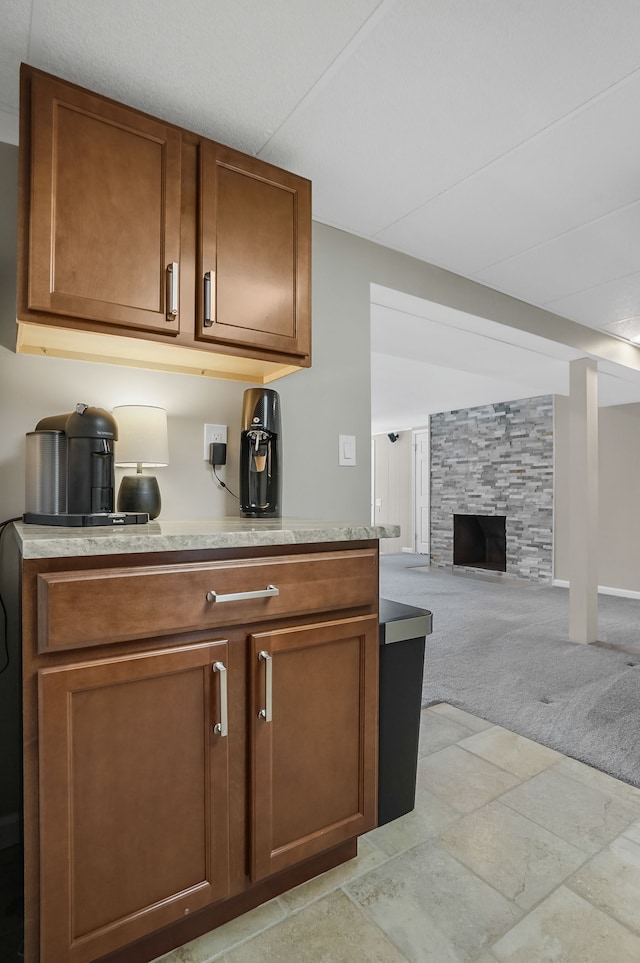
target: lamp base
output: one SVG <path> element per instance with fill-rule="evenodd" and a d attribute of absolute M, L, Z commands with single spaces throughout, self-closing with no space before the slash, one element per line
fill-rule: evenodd
<path fill-rule="evenodd" d="M 156 476 L 146 476 L 142 474 L 137 474 L 130 476 L 123 476 L 120 486 L 117 501 L 117 511 L 122 512 L 147 512 L 150 520 L 156 518 L 161 510 L 161 496 Z"/>

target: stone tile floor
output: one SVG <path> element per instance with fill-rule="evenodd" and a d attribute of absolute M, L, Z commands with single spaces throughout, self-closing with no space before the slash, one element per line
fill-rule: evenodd
<path fill-rule="evenodd" d="M 640 791 L 551 750 L 443 703 L 422 711 L 416 809 L 360 839 L 358 857 L 161 958 L 163 963 L 409 963 L 638 963 L 640 959 Z"/>

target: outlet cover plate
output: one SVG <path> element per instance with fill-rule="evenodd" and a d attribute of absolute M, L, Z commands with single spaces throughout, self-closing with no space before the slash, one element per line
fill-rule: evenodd
<path fill-rule="evenodd" d="M 210 446 L 213 442 L 227 444 L 227 426 L 208 424 L 204 424 L 204 460 L 209 461 Z"/>

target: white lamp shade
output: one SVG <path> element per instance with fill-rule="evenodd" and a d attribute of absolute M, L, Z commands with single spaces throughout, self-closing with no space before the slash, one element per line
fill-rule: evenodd
<path fill-rule="evenodd" d="M 147 467 L 160 467 L 169 465 L 167 421 L 166 410 L 157 407 L 138 405 L 125 405 L 114 407 L 113 412 L 118 428 L 118 436 L 115 448 L 115 465 L 122 467 L 133 467 L 140 465 Z"/>

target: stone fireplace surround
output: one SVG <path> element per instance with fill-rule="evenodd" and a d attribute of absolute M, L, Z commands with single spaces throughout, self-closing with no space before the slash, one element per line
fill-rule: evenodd
<path fill-rule="evenodd" d="M 453 563 L 453 514 L 506 516 L 506 574 L 537 581 L 552 580 L 553 450 L 553 399 L 551 395 L 435 414 L 431 416 L 431 514 L 430 563 L 437 567 L 451 567 Z"/>

